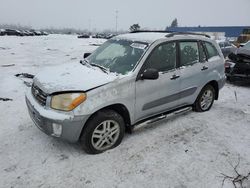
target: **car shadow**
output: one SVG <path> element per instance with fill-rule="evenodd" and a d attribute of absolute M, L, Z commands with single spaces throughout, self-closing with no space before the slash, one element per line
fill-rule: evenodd
<path fill-rule="evenodd" d="M 167 123 L 172 122 L 179 118 L 180 116 L 185 117 L 194 112 L 191 110 L 180 114 L 171 116 L 161 120 L 148 124 L 140 124 L 136 126 L 135 127 L 133 131 L 132 135 L 140 134 L 142 132 L 147 132 L 153 130 L 151 129 L 156 129 L 162 126 L 166 126 Z"/>

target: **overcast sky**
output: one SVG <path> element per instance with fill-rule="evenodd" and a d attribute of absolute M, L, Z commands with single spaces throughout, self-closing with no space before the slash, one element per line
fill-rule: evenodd
<path fill-rule="evenodd" d="M 92 29 L 96 28 L 97 30 L 110 29 L 115 30 L 116 16 L 115 10 L 118 10 L 118 29 L 128 30 L 129 26 L 135 23 L 139 23 L 143 27 L 153 29 L 163 29 L 170 24 L 173 19 L 177 18 L 180 26 L 195 26 L 199 25 L 203 26 L 250 25 L 250 0 L 98 0 L 100 1 L 94 0 L 0 0 L 0 24 L 20 24 L 30 26 L 34 28 L 45 28 L 50 27 L 61 28 L 70 27 L 78 29 Z"/>

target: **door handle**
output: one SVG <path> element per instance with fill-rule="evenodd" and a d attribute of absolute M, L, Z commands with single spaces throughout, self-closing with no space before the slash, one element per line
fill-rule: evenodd
<path fill-rule="evenodd" d="M 171 75 L 173 76 L 169 79 L 174 80 L 180 77 L 181 76 L 174 74 L 175 75 Z"/>
<path fill-rule="evenodd" d="M 209 68 L 207 66 L 203 66 L 201 70 L 202 71 L 207 70 Z"/>

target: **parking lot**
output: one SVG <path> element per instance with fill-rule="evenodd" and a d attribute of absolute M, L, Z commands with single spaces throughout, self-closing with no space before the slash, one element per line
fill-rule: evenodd
<path fill-rule="evenodd" d="M 32 122 L 27 112 L 24 95 L 26 91 L 32 83 L 32 79 L 14 76 L 20 73 L 35 74 L 45 67 L 74 62 L 80 60 L 84 52 L 92 52 L 104 39 L 78 39 L 73 35 L 50 35 L 48 36 L 18 37 L 0 36 L 0 98 L 6 99 L 0 101 L 0 187 L 139 187 L 172 187 L 176 188 L 203 187 L 212 188 L 221 187 L 225 175 L 236 177 L 235 166 L 241 175 L 247 175 L 250 171 L 250 94 L 250 83 L 239 82 L 235 83 L 227 83 L 221 91 L 219 98 L 209 112 L 201 113 L 189 112 L 180 116 L 161 121 L 138 129 L 131 135 L 127 133 L 121 145 L 114 149 L 98 155 L 87 155 L 78 144 L 71 144 L 50 137 L 41 132 Z M 231 180 L 225 179 L 224 187 L 233 187 Z M 250 187 L 250 181 L 244 181 L 244 187 Z"/>

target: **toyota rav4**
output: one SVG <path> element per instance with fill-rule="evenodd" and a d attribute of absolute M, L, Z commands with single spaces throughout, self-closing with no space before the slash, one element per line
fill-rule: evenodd
<path fill-rule="evenodd" d="M 45 70 L 37 74 L 34 78 L 31 90 L 26 93 L 26 101 L 28 110 L 32 119 L 38 128 L 49 135 L 61 138 L 71 142 L 80 142 L 83 148 L 87 153 L 96 154 L 115 147 L 120 144 L 126 130 L 132 130 L 134 126 L 146 121 L 156 120 L 171 112 L 192 106 L 193 111 L 204 112 L 209 110 L 219 95 L 219 91 L 225 83 L 224 58 L 218 45 L 206 35 L 191 33 L 140 32 L 136 32 L 117 36 L 107 41 L 90 55 L 79 62 L 69 63 Z"/>

